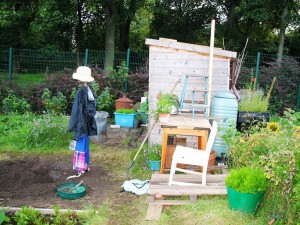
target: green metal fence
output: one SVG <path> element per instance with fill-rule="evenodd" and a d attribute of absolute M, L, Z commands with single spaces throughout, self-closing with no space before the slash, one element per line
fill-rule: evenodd
<path fill-rule="evenodd" d="M 86 50 L 85 53 L 63 52 L 39 50 L 17 49 L 9 49 L 4 51 L 0 51 L 0 73 L 2 77 L 6 76 L 10 82 L 14 74 L 31 73 L 45 73 L 61 71 L 66 68 L 76 69 L 77 66 L 82 65 L 86 65 L 102 69 L 104 69 L 105 51 Z M 129 69 L 130 73 L 135 73 L 139 71 L 146 65 L 148 58 L 148 51 L 136 51 L 136 52 L 128 50 L 127 52 L 114 52 L 114 67 L 120 65 L 122 61 L 125 61 Z"/>
<path fill-rule="evenodd" d="M 61 71 L 65 68 L 70 68 L 75 70 L 78 65 L 86 65 L 97 68 L 104 69 L 105 51 L 86 50 L 84 53 L 66 52 L 39 50 L 17 49 L 13 49 L 11 48 L 6 50 L 0 50 L 0 78 L 10 81 L 16 75 L 27 73 L 35 74 L 36 73 L 48 73 Z M 138 72 L 148 64 L 148 51 L 130 51 L 129 48 L 127 52 L 114 52 L 114 65 L 115 67 L 121 64 L 121 62 L 125 61 L 130 73 L 134 73 Z M 262 54 L 258 53 L 256 56 L 252 55 L 247 55 L 243 63 L 243 67 L 252 68 L 253 70 L 253 75 L 259 80 L 259 66 L 269 65 L 276 62 L 276 55 L 268 54 Z M 299 108 L 300 100 L 300 83 L 297 92 L 297 109 Z M 299 62 L 300 62 L 300 57 L 293 57 Z"/>

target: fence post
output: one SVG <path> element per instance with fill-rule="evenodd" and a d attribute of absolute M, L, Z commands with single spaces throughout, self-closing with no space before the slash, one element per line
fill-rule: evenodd
<path fill-rule="evenodd" d="M 255 79 L 255 89 L 257 89 L 258 85 L 259 70 L 260 58 L 260 52 L 258 52 L 257 55 L 256 64 Z"/>
<path fill-rule="evenodd" d="M 297 99 L 296 106 L 296 111 L 300 110 L 299 109 L 300 99 L 300 82 L 299 80 L 298 87 Z"/>
<path fill-rule="evenodd" d="M 85 52 L 85 66 L 89 65 L 88 64 L 88 49 L 86 49 Z"/>
<path fill-rule="evenodd" d="M 11 82 L 12 78 L 12 47 L 10 47 L 9 50 L 9 60 L 8 75 L 8 81 Z"/>
<path fill-rule="evenodd" d="M 130 56 L 130 48 L 127 49 L 126 64 L 127 69 L 129 72 L 129 68 Z M 126 94 L 128 91 L 128 77 L 126 77 L 124 90 Z"/>

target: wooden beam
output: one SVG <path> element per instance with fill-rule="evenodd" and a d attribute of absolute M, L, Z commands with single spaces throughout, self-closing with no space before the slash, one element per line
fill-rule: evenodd
<path fill-rule="evenodd" d="M 195 52 L 209 55 L 210 48 L 208 46 L 204 46 L 192 44 L 164 40 L 146 39 L 145 44 L 151 46 L 163 47 L 166 48 L 183 50 Z M 214 57 L 232 58 L 236 58 L 237 54 L 238 53 L 234 52 L 218 49 L 220 48 L 215 48 L 214 51 Z"/>

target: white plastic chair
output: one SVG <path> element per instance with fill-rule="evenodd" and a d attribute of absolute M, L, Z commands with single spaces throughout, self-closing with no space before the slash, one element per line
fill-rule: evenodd
<path fill-rule="evenodd" d="M 207 143 L 205 151 L 203 150 L 195 149 L 178 145 L 176 148 L 172 158 L 172 162 L 168 185 L 169 184 L 170 185 L 174 184 L 181 185 L 199 185 L 201 184 L 190 183 L 177 181 L 173 181 L 173 178 L 176 171 L 178 171 L 191 174 L 202 175 L 202 186 L 206 186 L 206 177 L 209 158 L 213 143 L 217 133 L 217 122 L 215 121 L 214 120 L 211 130 Z M 177 165 L 178 163 L 183 164 L 185 164 L 197 166 L 202 166 L 203 168 L 202 173 L 186 169 L 178 168 Z"/>

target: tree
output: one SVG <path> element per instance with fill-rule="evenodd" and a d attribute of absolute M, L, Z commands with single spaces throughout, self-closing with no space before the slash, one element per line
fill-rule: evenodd
<path fill-rule="evenodd" d="M 156 4 L 154 9 L 153 20 L 150 27 L 151 27 L 150 36 L 155 37 L 153 38 L 163 37 L 175 39 L 179 41 L 195 43 L 208 43 L 210 35 L 208 29 L 211 23 L 211 20 L 214 19 L 218 20 L 218 14 L 216 4 L 212 1 L 203 0 L 201 1 L 186 0 L 186 1 L 181 0 L 165 1 L 160 0 L 156 0 Z"/>

